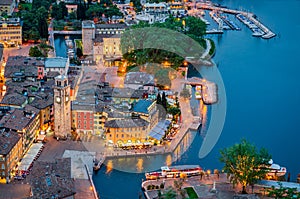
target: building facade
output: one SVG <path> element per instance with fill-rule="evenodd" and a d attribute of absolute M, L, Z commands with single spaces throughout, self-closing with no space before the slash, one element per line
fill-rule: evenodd
<path fill-rule="evenodd" d="M 67 136 L 71 135 L 71 116 L 70 95 L 70 87 L 68 84 L 68 80 L 66 76 L 62 75 L 55 77 L 54 98 L 54 136 L 58 139 L 65 139 L 68 137 Z"/>
<path fill-rule="evenodd" d="M 147 140 L 147 136 L 149 129 L 149 123 L 142 119 L 139 118 L 135 119 L 122 119 L 110 120 L 105 123 L 106 131 L 106 136 L 107 144 L 110 145 L 116 145 L 121 146 L 125 144 L 140 143 L 144 142 Z"/>
<path fill-rule="evenodd" d="M 22 143 L 23 153 L 25 153 L 36 139 L 38 135 L 40 124 L 40 119 L 39 110 L 29 105 L 27 105 L 22 109 L 15 109 L 7 113 L 0 121 L 1 130 L 2 129 L 3 129 L 16 132 L 20 134 L 22 139 Z"/>
<path fill-rule="evenodd" d="M 83 21 L 82 24 L 82 35 L 83 51 L 83 55 L 93 55 L 93 48 L 95 36 L 95 25 L 93 21 Z"/>
<path fill-rule="evenodd" d="M 20 18 L 7 18 L 9 19 L 4 19 L 0 20 L 0 44 L 1 42 L 4 46 L 5 47 L 10 47 L 15 46 L 22 45 L 22 28 L 20 20 Z"/>

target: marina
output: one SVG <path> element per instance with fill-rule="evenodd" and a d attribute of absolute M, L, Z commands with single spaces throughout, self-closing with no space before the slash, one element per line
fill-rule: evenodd
<path fill-rule="evenodd" d="M 277 35 L 273 32 L 262 23 L 258 20 L 254 14 L 250 12 L 246 12 L 238 10 L 231 9 L 224 7 L 214 5 L 210 3 L 202 3 L 198 2 L 200 3 L 196 3 L 196 8 L 203 10 L 210 10 L 210 15 L 214 21 L 216 21 L 219 26 L 219 30 L 225 29 L 226 30 L 242 30 L 232 21 L 220 16 L 220 13 L 225 13 L 233 15 L 249 28 L 253 31 L 253 32 L 252 36 L 264 38 L 262 39 L 268 39 L 272 38 L 276 36 Z M 208 31 L 207 35 L 208 34 L 220 34 L 220 32 L 216 31 Z M 195 7 L 195 3 L 190 3 L 189 6 L 191 7 Z"/>

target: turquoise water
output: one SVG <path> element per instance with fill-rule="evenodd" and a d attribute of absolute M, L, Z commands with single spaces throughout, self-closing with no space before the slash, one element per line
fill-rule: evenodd
<path fill-rule="evenodd" d="M 298 80 L 300 75 L 300 65 L 298 60 L 300 56 L 299 45 L 300 25 L 299 21 L 300 17 L 300 0 L 251 0 L 232 0 L 230 1 L 215 1 L 231 8 L 236 8 L 254 12 L 263 23 L 279 36 L 269 40 L 252 37 L 251 32 L 248 28 L 236 20 L 242 31 L 231 31 L 224 33 L 221 37 L 217 36 L 211 37 L 216 41 L 217 50 L 214 60 L 222 75 L 226 90 L 227 100 L 227 112 L 225 125 L 219 140 L 210 154 L 202 160 L 198 159 L 198 151 L 203 139 L 198 133 L 193 143 L 184 155 L 175 164 L 198 164 L 207 169 L 222 168 L 218 160 L 220 149 L 231 145 L 245 138 L 259 147 L 266 147 L 272 155 L 274 162 L 286 167 L 294 180 L 300 171 L 300 155 L 299 151 L 300 129 L 300 104 L 300 84 Z M 101 199 L 139 198 L 140 186 L 144 174 L 134 174 L 113 170 L 106 174 L 107 168 L 103 167 L 93 178 Z M 158 165 L 164 162 L 167 157 L 159 156 L 150 161 Z M 129 159 L 126 164 L 132 162 L 132 166 L 136 167 L 136 160 Z M 112 161 L 121 165 L 122 161 Z M 144 168 L 149 163 L 145 160 Z M 190 75 L 198 75 L 194 73 Z"/>

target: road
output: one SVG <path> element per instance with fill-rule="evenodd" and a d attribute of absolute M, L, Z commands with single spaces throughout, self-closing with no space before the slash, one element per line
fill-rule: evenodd
<path fill-rule="evenodd" d="M 37 45 L 35 44 L 25 44 L 21 46 L 21 49 L 20 49 L 16 47 L 8 48 L 4 48 L 3 57 L 6 62 L 8 58 L 10 56 L 29 56 L 29 50 L 31 47 Z"/>

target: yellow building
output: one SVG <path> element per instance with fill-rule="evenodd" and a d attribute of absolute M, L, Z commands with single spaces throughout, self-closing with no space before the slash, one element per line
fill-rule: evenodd
<path fill-rule="evenodd" d="M 104 106 L 100 106 L 96 105 L 94 116 L 94 131 L 96 135 L 101 135 L 104 131 L 104 125 L 108 118 L 108 110 L 105 109 Z"/>
<path fill-rule="evenodd" d="M 23 155 L 22 142 L 21 136 L 17 133 L 12 131 L 6 131 L 3 128 L 0 132 L 0 182 L 8 182 L 14 173 L 14 171 L 16 168 L 18 162 L 19 162 Z"/>
<path fill-rule="evenodd" d="M 0 43 L 3 43 L 5 47 L 8 47 L 20 45 L 22 44 L 22 27 L 20 22 L 20 18 L 10 18 L 6 19 L 0 20 Z"/>
<path fill-rule="evenodd" d="M 106 132 L 106 136 L 107 144 L 112 145 L 117 145 L 121 146 L 124 144 L 141 143 L 146 141 L 147 136 L 149 129 L 149 123 L 145 120 L 138 118 L 134 119 L 119 119 L 107 121 L 105 124 Z"/>
<path fill-rule="evenodd" d="M 112 66 L 118 66 L 122 58 L 121 45 L 121 35 L 119 34 L 114 34 L 116 35 L 110 34 L 97 34 L 95 40 L 94 39 L 93 54 L 94 60 L 96 63 L 100 63 L 107 67 Z"/>
<path fill-rule="evenodd" d="M 157 110 L 157 106 L 156 101 L 141 99 L 135 105 L 134 103 L 133 111 L 133 115 L 138 116 L 143 119 L 150 123 L 150 129 L 152 129 L 158 122 L 158 116 L 159 111 Z"/>

